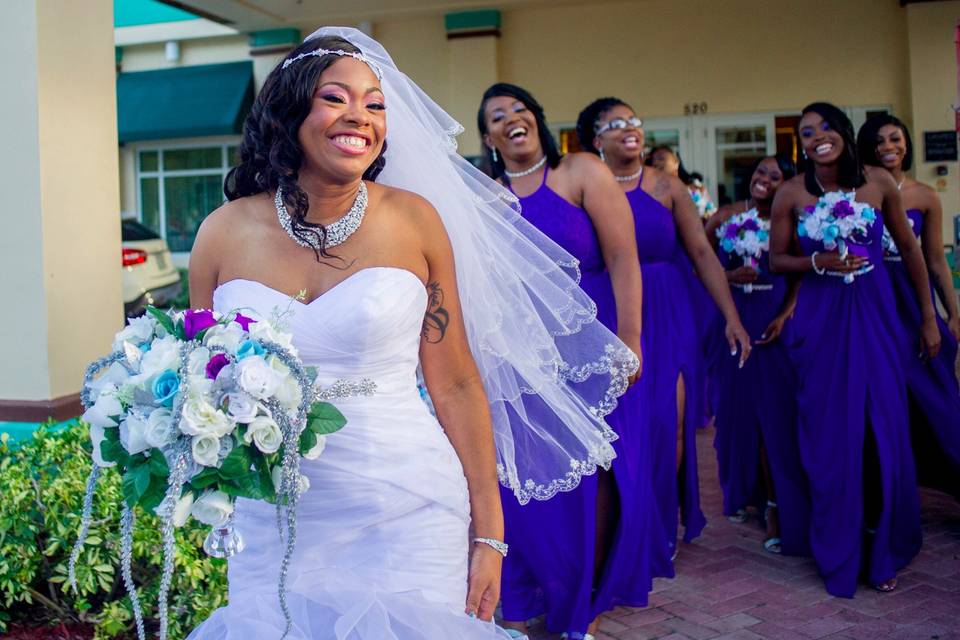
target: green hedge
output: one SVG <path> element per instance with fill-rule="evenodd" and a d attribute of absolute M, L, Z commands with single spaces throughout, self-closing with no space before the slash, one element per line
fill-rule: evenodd
<path fill-rule="evenodd" d="M 78 595 L 66 585 L 68 559 L 80 525 L 80 513 L 86 478 L 91 464 L 87 426 L 77 423 L 55 432 L 41 426 L 32 439 L 16 445 L 9 444 L 5 433 L 0 441 L 0 632 L 10 623 L 33 624 L 39 623 L 82 622 L 94 625 L 97 638 L 135 638 L 130 602 L 123 587 L 119 567 L 119 521 L 122 496 L 118 474 L 110 468 L 102 475 L 94 504 L 93 523 L 77 569 Z M 170 599 L 170 639 L 180 639 L 226 601 L 226 562 L 206 556 L 201 547 L 207 528 L 193 521 L 176 532 L 177 549 L 175 570 Z M 138 510 L 134 541 L 133 577 L 140 590 L 148 632 L 154 635 L 158 627 L 156 606 L 161 564 L 161 542 L 158 518 Z"/>

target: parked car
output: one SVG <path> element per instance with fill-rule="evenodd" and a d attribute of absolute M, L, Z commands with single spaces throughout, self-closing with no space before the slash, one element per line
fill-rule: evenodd
<path fill-rule="evenodd" d="M 125 316 L 130 317 L 139 315 L 144 312 L 147 305 L 162 306 L 169 305 L 179 294 L 182 286 L 179 270 L 174 266 L 167 242 L 147 227 L 134 220 L 122 220 L 122 287 Z"/>

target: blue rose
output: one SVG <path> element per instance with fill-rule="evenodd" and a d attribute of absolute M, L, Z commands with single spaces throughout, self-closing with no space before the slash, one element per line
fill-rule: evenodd
<path fill-rule="evenodd" d="M 758 239 L 762 242 L 767 240 L 769 236 L 769 233 L 765 230 L 760 230 L 758 233 Z"/>
<path fill-rule="evenodd" d="M 140 350 L 144 353 L 148 352 L 151 350 L 152 346 L 152 342 L 148 341 L 147 341 L 140 343 L 138 346 Z"/>
<path fill-rule="evenodd" d="M 828 225 L 824 230 L 823 235 L 823 239 L 825 243 L 830 243 L 836 240 L 839 236 L 839 228 L 835 225 Z"/>
<path fill-rule="evenodd" d="M 157 400 L 160 405 L 168 408 L 172 407 L 174 397 L 179 390 L 180 382 L 178 374 L 172 370 L 166 369 L 155 379 L 152 387 L 152 391 Z"/>
<path fill-rule="evenodd" d="M 729 253 L 734 250 L 733 243 L 729 238 L 723 238 L 721 241 L 721 245 L 724 250 Z"/>
<path fill-rule="evenodd" d="M 239 347 L 237 351 L 236 358 L 238 361 L 250 356 L 256 355 L 260 356 L 264 355 L 265 351 L 259 343 L 253 340 L 245 340 Z"/>

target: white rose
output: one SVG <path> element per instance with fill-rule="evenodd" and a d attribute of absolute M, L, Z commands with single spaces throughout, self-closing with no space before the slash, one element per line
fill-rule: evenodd
<path fill-rule="evenodd" d="M 242 389 L 256 398 L 263 400 L 273 396 L 276 392 L 282 380 L 281 376 L 260 356 L 250 356 L 240 361 L 235 365 L 237 381 Z"/>
<path fill-rule="evenodd" d="M 178 371 L 180 363 L 180 343 L 172 336 L 167 336 L 154 341 L 150 350 L 142 355 L 139 379 L 146 379 L 167 369 Z"/>
<path fill-rule="evenodd" d="M 196 435 L 192 438 L 191 448 L 194 461 L 203 466 L 212 467 L 217 465 L 219 459 L 220 443 L 219 438 L 210 434 Z"/>
<path fill-rule="evenodd" d="M 116 462 L 107 462 L 102 457 L 100 448 L 105 436 L 105 428 L 101 425 L 91 423 L 90 430 L 90 436 L 92 444 L 92 456 L 95 463 L 101 467 L 108 467 L 115 466 Z"/>
<path fill-rule="evenodd" d="M 296 411 L 302 400 L 303 396 L 301 388 L 296 379 L 292 377 L 288 377 L 283 379 L 277 390 L 275 396 L 277 400 L 283 407 L 289 411 Z"/>
<path fill-rule="evenodd" d="M 173 428 L 172 414 L 170 410 L 165 408 L 159 408 L 152 411 L 147 420 L 144 435 L 146 442 L 152 447 L 161 448 L 173 442 L 177 435 Z"/>
<path fill-rule="evenodd" d="M 116 395 L 117 391 L 115 387 L 107 386 L 101 392 L 97 398 L 93 406 L 84 412 L 82 420 L 92 426 L 105 427 L 116 427 L 118 422 L 110 416 L 120 416 L 123 412 L 122 406 Z"/>
<path fill-rule="evenodd" d="M 193 504 L 190 512 L 193 517 L 205 524 L 216 527 L 224 525 L 228 520 L 233 511 L 234 507 L 229 496 L 225 493 L 221 491 L 208 491 L 200 496 Z"/>
<path fill-rule="evenodd" d="M 275 491 L 279 493 L 282 480 L 282 467 L 278 465 L 272 469 L 271 474 L 272 483 L 273 483 Z M 310 483 L 309 478 L 305 475 L 301 474 L 299 477 L 298 488 L 299 492 L 303 493 L 310 489 Z"/>
<path fill-rule="evenodd" d="M 224 413 L 212 405 L 203 397 L 198 394 L 191 394 L 184 404 L 182 418 L 180 424 L 180 429 L 183 433 L 196 436 L 201 435 L 211 435 L 218 438 L 231 432 L 234 425 Z"/>
<path fill-rule="evenodd" d="M 250 336 L 254 339 L 264 342 L 272 342 L 291 351 L 296 356 L 296 351 L 292 345 L 292 334 L 279 331 L 266 321 L 260 321 L 250 326 Z"/>
<path fill-rule="evenodd" d="M 278 451 L 283 441 L 282 434 L 278 425 L 270 416 L 261 416 L 256 418 L 248 425 L 247 430 L 244 436 L 244 441 L 248 443 L 253 442 L 261 452 L 269 454 Z"/>
<path fill-rule="evenodd" d="M 245 338 L 244 332 L 240 326 L 232 322 L 225 325 L 217 325 L 208 330 L 204 337 L 203 342 L 206 346 L 211 347 L 218 346 L 223 348 L 232 354 L 236 352 L 240 344 Z"/>
<path fill-rule="evenodd" d="M 109 366 L 105 372 L 87 386 L 95 400 L 106 390 L 115 390 L 130 379 L 130 375 L 126 368 L 120 362 L 114 362 Z"/>
<path fill-rule="evenodd" d="M 137 346 L 152 339 L 154 335 L 156 325 L 156 321 L 148 315 L 144 315 L 139 317 L 129 319 L 128 324 L 124 329 L 117 333 L 113 342 L 113 347 L 114 351 L 123 351 L 123 342 L 129 342 Z"/>
<path fill-rule="evenodd" d="M 193 493 L 188 491 L 188 492 L 181 496 L 174 507 L 173 518 L 173 525 L 178 528 L 185 524 L 190 515 L 192 507 L 194 504 L 194 498 Z"/>
<path fill-rule="evenodd" d="M 188 374 L 192 376 L 202 377 L 206 378 L 206 366 L 211 357 L 211 353 L 209 349 L 205 347 L 199 347 L 190 354 L 188 361 Z"/>
<path fill-rule="evenodd" d="M 134 414 L 130 414 L 120 423 L 119 428 L 120 441 L 126 451 L 130 454 L 136 454 L 148 450 L 150 446 L 145 437 L 146 427 L 146 421 Z"/>
<path fill-rule="evenodd" d="M 326 435 L 318 435 L 316 444 L 302 456 L 303 458 L 309 460 L 313 460 L 319 457 L 325 448 L 326 440 Z"/>
<path fill-rule="evenodd" d="M 227 412 L 228 417 L 234 422 L 246 424 L 252 422 L 257 415 L 260 405 L 253 397 L 246 393 L 228 393 L 227 400 L 228 405 Z"/>

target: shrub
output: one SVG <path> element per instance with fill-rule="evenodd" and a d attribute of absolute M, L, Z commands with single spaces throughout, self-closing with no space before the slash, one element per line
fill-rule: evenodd
<path fill-rule="evenodd" d="M 82 500 L 91 462 L 88 428 L 80 422 L 55 432 L 41 426 L 32 439 L 12 447 L 5 436 L 0 440 L 0 564 L 0 601 L 7 615 L 0 615 L 0 632 L 11 622 L 88 623 L 95 625 L 96 638 L 134 637 L 135 633 L 131 604 L 119 574 L 119 521 L 122 496 L 118 474 L 111 468 L 104 471 L 94 501 L 93 522 L 76 570 L 79 593 L 74 593 L 66 583 L 69 556 L 80 525 Z M 192 520 L 176 532 L 176 562 L 170 597 L 170 639 L 181 638 L 226 600 L 226 562 L 208 557 L 201 548 L 208 529 Z M 140 592 L 148 634 L 158 629 L 156 603 L 159 588 L 162 552 L 159 519 L 138 509 L 133 545 L 133 576 Z"/>

